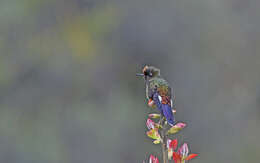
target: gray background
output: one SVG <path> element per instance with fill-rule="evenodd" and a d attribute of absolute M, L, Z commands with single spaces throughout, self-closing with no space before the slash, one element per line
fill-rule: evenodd
<path fill-rule="evenodd" d="M 135 77 L 135 73 L 140 71 L 145 64 L 153 65 L 161 68 L 161 73 L 174 88 L 177 100 L 177 120 L 187 122 L 187 128 L 177 135 L 179 142 L 188 142 L 193 153 L 199 153 L 199 158 L 192 160 L 193 163 L 246 162 L 258 162 L 260 158 L 259 128 L 260 116 L 260 75 L 259 71 L 260 65 L 260 0 L 129 0 L 125 1 L 115 0 L 62 0 L 1 0 L 0 5 L 0 142 L 0 162 L 11 163 L 44 163 L 49 162 L 66 163 L 85 162 L 128 163 L 141 162 L 151 154 L 160 155 L 160 146 L 152 144 L 150 139 L 146 137 L 145 119 L 152 110 L 146 106 L 143 80 Z"/>

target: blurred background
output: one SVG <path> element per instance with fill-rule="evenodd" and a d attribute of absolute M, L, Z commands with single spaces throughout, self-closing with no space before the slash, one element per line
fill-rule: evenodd
<path fill-rule="evenodd" d="M 160 146 L 152 144 L 152 140 L 145 136 L 147 130 L 145 124 L 147 114 L 154 111 L 146 106 L 144 83 L 142 79 L 136 78 L 135 73 L 140 72 L 145 64 L 153 65 L 161 69 L 161 73 L 174 88 L 177 101 L 177 111 L 176 120 L 189 123 L 187 127 L 177 135 L 179 142 L 188 142 L 193 153 L 199 153 L 199 158 L 192 160 L 193 163 L 246 162 L 258 162 L 260 158 L 260 131 L 259 127 L 260 121 L 260 20 L 260 0 L 129 0 L 125 1 L 113 0 L 1 0 L 0 7 L 0 162 L 11 163 L 84 163 L 137 163 L 147 159 L 149 154 L 160 155 Z"/>

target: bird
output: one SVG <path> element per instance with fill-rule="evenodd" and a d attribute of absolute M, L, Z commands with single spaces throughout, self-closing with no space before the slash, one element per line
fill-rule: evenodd
<path fill-rule="evenodd" d="M 173 113 L 173 109 L 175 109 L 175 97 L 172 93 L 172 90 L 169 84 L 165 79 L 160 76 L 160 69 L 157 68 L 153 66 L 147 66 L 147 65 L 143 68 L 142 72 L 135 75 L 140 76 L 144 77 L 146 88 L 146 97 L 148 101 L 148 106 L 152 107 L 156 107 L 160 112 L 166 119 L 169 125 L 173 126 L 175 122 L 175 121 Z"/>

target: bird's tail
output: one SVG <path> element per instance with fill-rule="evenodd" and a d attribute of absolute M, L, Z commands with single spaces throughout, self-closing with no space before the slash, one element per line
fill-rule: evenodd
<path fill-rule="evenodd" d="M 170 106 L 167 104 L 162 104 L 162 110 L 163 114 L 165 117 L 168 123 L 172 126 L 174 125 L 174 120 L 175 122 L 173 113 L 171 107 L 172 106 Z"/>

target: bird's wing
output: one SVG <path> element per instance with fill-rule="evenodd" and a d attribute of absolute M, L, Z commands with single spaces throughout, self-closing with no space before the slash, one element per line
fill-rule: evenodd
<path fill-rule="evenodd" d="M 158 98 L 161 98 L 161 103 L 164 104 L 169 104 L 167 105 L 172 106 L 171 103 L 172 103 L 171 100 L 172 102 L 171 95 L 171 87 L 170 89 L 169 85 L 167 85 L 163 84 L 165 85 L 160 85 L 157 89 L 160 97 Z"/>
<path fill-rule="evenodd" d="M 167 121 L 171 126 L 174 124 L 174 118 L 173 113 L 171 107 L 171 105 L 164 103 L 161 96 L 160 96 L 158 92 L 155 92 L 153 96 L 153 100 L 155 103 L 159 111 L 163 114 Z"/>

